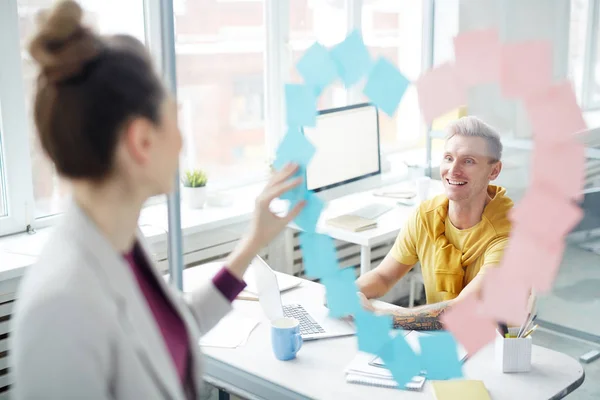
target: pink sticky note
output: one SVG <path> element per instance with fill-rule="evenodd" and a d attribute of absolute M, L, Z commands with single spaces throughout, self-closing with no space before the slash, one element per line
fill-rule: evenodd
<path fill-rule="evenodd" d="M 544 245 L 550 246 L 561 243 L 567 234 L 576 226 L 583 216 L 583 212 L 579 206 L 541 185 L 536 184 L 530 188 L 523 198 L 509 213 L 509 217 L 515 226 L 526 231 Z"/>
<path fill-rule="evenodd" d="M 500 83 L 503 96 L 510 98 L 524 98 L 535 92 L 544 88 L 551 84 L 553 74 L 552 45 L 547 41 L 527 41 L 523 42 L 507 43 L 502 45 L 500 63 Z"/>
<path fill-rule="evenodd" d="M 577 102 L 576 97 L 571 84 L 568 80 L 557 84 L 553 84 L 525 98 L 525 105 L 529 118 L 530 123 L 536 140 L 545 142 L 562 143 L 574 140 L 574 134 L 587 129 L 581 110 Z"/>
<path fill-rule="evenodd" d="M 540 257 L 534 265 L 531 278 L 532 286 L 536 291 L 538 293 L 542 294 L 551 292 L 558 274 L 565 248 L 566 246 L 564 241 L 558 245 L 553 246 L 552 250 L 547 250 L 547 253 Z"/>
<path fill-rule="evenodd" d="M 578 200 L 582 199 L 586 173 L 586 166 L 585 149 L 584 144 L 573 139 L 572 141 L 561 144 L 547 144 L 540 140 L 535 145 L 533 151 L 531 173 L 533 185 L 539 186 L 542 185 L 548 188 L 552 192 L 565 198 Z"/>
<path fill-rule="evenodd" d="M 528 302 L 530 290 L 526 280 L 521 278 L 515 271 L 501 267 L 490 269 L 483 277 L 480 314 L 496 321 L 502 321 L 511 324 L 520 324 L 526 320 L 528 309 Z"/>
<path fill-rule="evenodd" d="M 462 345 L 470 356 L 471 356 L 495 339 L 497 324 L 493 319 L 479 313 L 480 303 L 475 294 L 471 294 L 453 305 L 448 311 L 442 314 L 441 321 L 445 329 L 451 332 Z"/>
<path fill-rule="evenodd" d="M 455 66 L 451 63 L 447 62 L 429 70 L 422 74 L 416 83 L 416 87 L 419 99 L 419 103 L 424 119 L 427 123 L 432 123 L 434 119 L 459 107 L 467 103 L 466 87 L 461 82 L 457 75 Z"/>
<path fill-rule="evenodd" d="M 499 37 L 496 29 L 483 29 L 470 31 L 457 35 L 454 39 L 454 51 L 457 74 L 464 83 L 469 87 L 479 84 L 499 81 L 500 58 L 501 48 Z"/>
<path fill-rule="evenodd" d="M 561 241 L 557 244 L 545 245 L 541 242 L 533 237 L 526 231 L 515 225 L 511 233 L 508 246 L 505 251 L 502 261 L 501 268 L 508 270 L 510 274 L 518 277 L 532 287 L 539 293 L 545 293 L 550 291 L 560 266 L 565 248 L 565 243 Z"/>

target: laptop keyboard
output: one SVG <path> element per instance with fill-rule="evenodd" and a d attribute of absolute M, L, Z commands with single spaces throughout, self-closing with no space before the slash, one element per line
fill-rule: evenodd
<path fill-rule="evenodd" d="M 289 304 L 287 305 L 283 305 L 283 312 L 286 317 L 294 318 L 299 321 L 300 331 L 301 335 L 324 333 L 325 331 L 308 313 L 301 305 L 297 304 Z"/>

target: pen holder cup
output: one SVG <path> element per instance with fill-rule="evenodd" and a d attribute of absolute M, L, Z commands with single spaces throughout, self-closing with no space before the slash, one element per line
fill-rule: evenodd
<path fill-rule="evenodd" d="M 528 372 L 531 370 L 532 353 L 532 341 L 531 337 L 523 338 L 505 338 L 498 334 L 495 344 L 495 353 L 496 363 L 503 373 Z M 516 336 L 518 329 L 514 330 L 510 329 L 508 334 Z"/>

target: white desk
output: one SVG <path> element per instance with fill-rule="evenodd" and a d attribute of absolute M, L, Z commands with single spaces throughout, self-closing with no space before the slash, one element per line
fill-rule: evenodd
<path fill-rule="evenodd" d="M 373 193 L 377 191 L 397 191 L 414 189 L 413 182 L 408 181 L 376 189 L 346 196 L 330 202 L 322 214 L 318 224 L 317 231 L 326 234 L 335 239 L 361 246 L 361 260 L 360 269 L 361 275 L 371 270 L 371 248 L 388 241 L 395 239 L 404 224 L 416 206 L 407 206 L 397 205 L 398 199 L 394 199 L 374 196 Z M 394 206 L 393 210 L 389 211 L 378 218 L 378 224 L 376 228 L 360 232 L 354 232 L 329 226 L 325 223 L 327 219 L 352 212 L 359 208 L 372 203 L 382 203 Z M 432 197 L 443 192 L 443 187 L 441 181 L 431 180 L 430 196 Z M 291 228 L 298 229 L 297 225 L 290 225 Z"/>
<path fill-rule="evenodd" d="M 272 352 L 270 338 L 270 326 L 257 301 L 234 301 L 234 308 L 262 320 L 258 327 L 252 332 L 246 344 L 234 349 L 204 347 L 205 380 L 218 387 L 247 399 L 403 399 L 433 399 L 430 384 L 426 383 L 422 392 L 411 392 L 346 383 L 344 370 L 357 353 L 357 337 L 351 337 L 305 342 L 296 359 L 288 362 L 277 361 Z M 533 399 L 559 399 L 576 389 L 584 381 L 584 371 L 578 361 L 564 354 L 537 346 L 533 347 L 532 372 L 519 374 L 503 374 L 495 368 L 493 343 L 466 362 L 464 368 L 465 378 L 482 380 L 494 400 Z M 307 281 L 299 287 L 283 294 L 283 303 L 299 302 L 306 306 L 317 305 L 323 300 L 324 288 L 319 284 Z M 188 285 L 193 280 L 211 278 L 201 272 L 201 266 L 184 271 L 184 282 Z"/>

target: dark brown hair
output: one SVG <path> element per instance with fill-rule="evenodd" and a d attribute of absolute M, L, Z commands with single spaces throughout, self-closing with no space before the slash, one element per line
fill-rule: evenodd
<path fill-rule="evenodd" d="M 30 54 L 40 67 L 35 97 L 34 118 L 42 147 L 54 163 L 60 175 L 70 178 L 85 178 L 100 180 L 106 177 L 112 170 L 116 146 L 122 129 L 133 117 L 144 117 L 158 125 L 160 121 L 160 109 L 165 96 L 165 90 L 152 65 L 151 60 L 143 44 L 131 36 L 121 35 L 106 37 L 99 36 L 82 24 L 83 11 L 75 1 L 62 1 L 49 12 L 41 14 L 38 20 L 39 29 L 29 46 Z"/>

